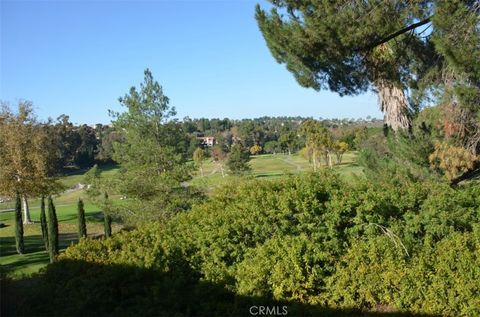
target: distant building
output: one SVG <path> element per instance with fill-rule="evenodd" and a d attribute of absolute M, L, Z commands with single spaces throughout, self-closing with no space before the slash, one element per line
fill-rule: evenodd
<path fill-rule="evenodd" d="M 202 146 L 211 147 L 215 145 L 215 137 L 211 136 L 198 136 L 197 139 L 198 140 L 200 141 Z"/>

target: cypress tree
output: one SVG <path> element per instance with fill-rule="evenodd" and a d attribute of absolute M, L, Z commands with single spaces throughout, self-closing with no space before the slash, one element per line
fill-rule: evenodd
<path fill-rule="evenodd" d="M 22 217 L 21 210 L 21 204 L 20 195 L 17 191 L 16 197 L 15 214 L 15 233 L 16 245 L 16 249 L 19 254 L 23 254 L 24 252 L 24 237 Z"/>
<path fill-rule="evenodd" d="M 83 237 L 86 238 L 87 236 L 87 232 L 85 216 L 84 204 L 81 198 L 80 200 L 79 198 L 77 207 L 78 213 L 78 225 L 79 235 L 79 239 Z"/>
<path fill-rule="evenodd" d="M 59 248 L 58 241 L 58 222 L 55 207 L 52 200 L 51 195 L 48 199 L 48 211 L 47 224 L 48 230 L 49 246 L 49 250 L 50 262 L 53 263 L 56 255 L 58 255 Z"/>
<path fill-rule="evenodd" d="M 48 231 L 46 214 L 45 209 L 45 198 L 43 195 L 41 199 L 40 219 L 42 234 L 43 239 L 46 251 L 49 251 Z"/>
<path fill-rule="evenodd" d="M 108 211 L 108 193 L 105 192 L 104 199 L 105 197 L 104 209 L 103 213 L 104 217 L 104 225 L 105 237 L 107 238 L 111 236 L 112 232 L 111 223 L 112 223 L 112 219 Z"/>

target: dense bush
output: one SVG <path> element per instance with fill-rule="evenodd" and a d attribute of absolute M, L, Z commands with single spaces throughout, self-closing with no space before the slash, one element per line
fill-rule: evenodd
<path fill-rule="evenodd" d="M 297 236 L 274 237 L 268 240 L 264 244 L 249 250 L 244 259 L 238 266 L 236 273 L 237 289 L 239 294 L 269 297 L 279 300 L 285 300 L 312 303 L 316 303 L 315 299 L 322 291 L 324 279 L 330 268 L 333 258 L 330 253 L 322 250 L 321 245 L 314 243 L 304 234 Z"/>
<path fill-rule="evenodd" d="M 395 301 L 400 290 L 401 281 L 405 274 L 406 270 L 406 261 L 401 249 L 396 245 L 386 236 L 378 236 L 378 237 L 367 239 L 363 239 L 354 243 L 344 256 L 340 258 L 336 266 L 334 273 L 326 279 L 326 289 L 324 297 L 325 301 L 331 306 L 348 307 L 360 307 L 370 309 L 374 309 L 383 306 L 396 306 Z"/>
<path fill-rule="evenodd" d="M 480 228 L 477 224 L 474 231 L 462 233 L 454 232 L 435 244 L 429 239 L 414 257 L 408 257 L 403 254 L 385 237 L 360 241 L 354 244 L 340 260 L 333 275 L 327 278 L 326 300 L 330 305 L 344 307 L 358 307 L 375 308 L 381 306 L 393 307 L 398 310 L 405 310 L 420 313 L 440 314 L 444 316 L 480 316 L 480 287 L 478 283 L 480 279 Z"/>
<path fill-rule="evenodd" d="M 164 305 L 176 307 L 181 303 L 190 303 L 193 297 L 202 308 L 197 314 L 226 314 L 238 308 L 240 298 L 256 298 L 264 302 L 268 300 L 303 305 L 317 305 L 336 309 L 389 310 L 442 314 L 446 316 L 478 316 L 480 268 L 480 231 L 478 225 L 480 217 L 480 186 L 476 184 L 455 188 L 439 183 L 406 183 L 401 187 L 386 184 L 382 187 L 360 180 L 348 184 L 332 173 L 324 172 L 269 181 L 244 180 L 217 190 L 208 201 L 194 206 L 191 211 L 180 214 L 165 224 L 150 224 L 131 231 L 123 231 L 105 240 L 82 240 L 59 257 L 61 263 L 50 265 L 45 274 L 55 282 L 49 285 L 61 293 L 69 293 L 73 278 L 81 282 L 77 288 L 95 288 L 99 282 L 88 279 L 80 264 L 75 277 L 68 273 L 62 273 L 62 263 L 74 260 L 101 266 L 106 274 L 99 274 L 96 278 L 115 285 L 133 296 L 147 297 L 150 305 L 159 305 L 159 310 L 166 311 Z M 138 296 L 136 289 L 140 286 L 129 276 L 120 284 L 121 269 L 109 271 L 110 266 L 136 268 L 162 275 L 158 282 L 148 282 Z M 168 299 L 158 299 L 155 292 L 165 288 L 165 282 L 174 290 L 166 295 Z M 118 295 L 105 290 L 106 303 Z M 182 315 L 196 315 L 190 310 L 180 310 Z M 184 289 L 184 296 L 175 297 L 177 289 Z"/>

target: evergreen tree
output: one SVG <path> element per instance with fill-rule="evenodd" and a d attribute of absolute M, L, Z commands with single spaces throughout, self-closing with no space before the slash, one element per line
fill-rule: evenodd
<path fill-rule="evenodd" d="M 110 213 L 108 206 L 109 206 L 108 195 L 109 194 L 105 192 L 104 197 L 105 202 L 104 203 L 104 209 L 103 213 L 104 219 L 104 227 L 105 237 L 107 238 L 111 236 L 112 234 L 112 226 L 111 228 L 112 223 L 112 219 L 109 213 Z"/>
<path fill-rule="evenodd" d="M 55 257 L 57 256 L 59 251 L 58 228 L 58 221 L 54 204 L 50 195 L 48 201 L 48 212 L 47 223 L 48 231 L 49 247 L 49 251 L 50 263 L 53 263 L 55 261 Z"/>
<path fill-rule="evenodd" d="M 250 167 L 248 163 L 250 159 L 248 151 L 244 150 L 240 144 L 234 144 L 231 149 L 231 150 L 228 156 L 226 164 L 230 171 L 235 174 L 239 174 L 250 170 Z"/>
<path fill-rule="evenodd" d="M 81 198 L 80 200 L 79 198 L 77 206 L 78 216 L 78 225 L 79 239 L 83 237 L 86 238 L 87 236 L 87 232 L 85 216 L 84 204 Z"/>
<path fill-rule="evenodd" d="M 326 88 L 342 95 L 355 95 L 370 89 L 378 93 L 380 109 L 385 113 L 385 122 L 395 130 L 408 128 L 410 124 L 410 106 L 407 99 L 407 90 L 416 88 L 416 80 L 422 79 L 431 64 L 439 60 L 430 39 L 421 34 L 431 25 L 431 15 L 437 1 L 385 1 L 381 0 L 367 1 L 332 1 L 328 0 L 282 1 L 271 0 L 273 7 L 270 14 L 257 6 L 256 17 L 261 31 L 274 58 L 280 63 L 284 63 L 300 85 L 318 90 Z"/>
<path fill-rule="evenodd" d="M 113 125 L 116 130 L 122 133 L 123 141 L 114 143 L 114 160 L 122 166 L 121 171 L 113 182 L 116 186 L 108 186 L 108 190 L 114 190 L 129 198 L 120 206 L 115 206 L 115 210 L 125 221 L 134 223 L 147 222 L 154 220 L 163 220 L 171 214 L 189 208 L 191 200 L 198 199 L 196 193 L 192 194 L 193 188 L 185 188 L 182 184 L 190 179 L 192 166 L 186 162 L 192 157 L 187 157 L 186 145 L 189 140 L 180 123 L 172 119 L 176 113 L 175 108 L 169 105 L 169 98 L 163 94 L 163 90 L 159 83 L 155 81 L 151 72 L 147 69 L 145 73 L 144 80 L 139 89 L 134 87 L 123 97 L 118 100 L 127 111 L 121 113 L 111 112 Z"/>
<path fill-rule="evenodd" d="M 40 219 L 42 234 L 42 236 L 44 243 L 46 251 L 48 252 L 49 248 L 48 231 L 47 220 L 45 208 L 45 199 L 43 195 L 41 198 L 40 215 Z"/>
<path fill-rule="evenodd" d="M 21 209 L 21 204 L 20 195 L 17 191 L 15 209 L 15 231 L 16 249 L 19 254 L 23 254 L 25 250 L 24 249 L 24 238 L 23 233 L 24 235 L 23 227 Z"/>

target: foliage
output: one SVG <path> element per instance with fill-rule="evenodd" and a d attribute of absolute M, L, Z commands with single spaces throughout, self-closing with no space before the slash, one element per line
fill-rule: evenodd
<path fill-rule="evenodd" d="M 45 246 L 45 249 L 48 253 L 49 249 L 49 244 L 48 231 L 47 218 L 45 208 L 45 197 L 43 196 L 41 197 L 40 216 L 40 221 L 42 236 L 43 241 Z"/>
<path fill-rule="evenodd" d="M 249 152 L 253 155 L 257 155 L 261 153 L 263 149 L 262 148 L 262 147 L 256 144 L 251 147 L 250 146 Z"/>
<path fill-rule="evenodd" d="M 313 166 L 314 171 L 316 171 L 319 164 L 320 159 L 323 155 L 325 161 L 325 165 L 332 167 L 333 164 L 331 156 L 333 155 L 335 148 L 335 143 L 331 134 L 326 128 L 322 126 L 320 122 L 311 119 L 302 123 L 300 129 L 300 133 L 305 139 L 305 148 L 304 152 Z"/>
<path fill-rule="evenodd" d="M 227 159 L 226 164 L 230 171 L 235 174 L 239 174 L 250 170 L 248 163 L 249 159 L 249 155 L 247 151 L 243 148 L 241 144 L 234 144 L 231 149 L 230 153 L 228 155 Z"/>
<path fill-rule="evenodd" d="M 52 263 L 55 261 L 59 251 L 59 242 L 58 221 L 56 211 L 52 198 L 49 195 L 48 202 L 47 227 L 48 227 L 49 251 L 50 263 Z"/>
<path fill-rule="evenodd" d="M 290 154 L 295 150 L 298 148 L 298 137 L 296 131 L 290 128 L 287 128 L 283 127 L 281 131 L 278 139 L 278 143 L 279 147 L 287 151 L 289 155 Z"/>
<path fill-rule="evenodd" d="M 123 113 L 112 112 L 114 130 L 122 133 L 122 142 L 114 142 L 114 160 L 122 166 L 115 181 L 109 185 L 109 192 L 118 193 L 129 198 L 122 204 L 114 207 L 116 212 L 122 216 L 126 221 L 135 222 L 141 222 L 166 219 L 176 212 L 187 209 L 196 197 L 194 188 L 184 188 L 181 184 L 191 178 L 189 165 L 187 164 L 186 149 L 188 145 L 188 139 L 180 124 L 171 119 L 176 113 L 174 108 L 170 106 L 168 97 L 164 95 L 163 90 L 159 83 L 154 80 L 148 68 L 145 72 L 144 80 L 139 89 L 132 87 L 127 95 L 119 99 L 120 104 L 127 109 Z"/>
<path fill-rule="evenodd" d="M 84 174 L 84 181 L 87 186 L 86 193 L 92 201 L 101 206 L 101 203 L 104 202 L 102 194 L 105 192 L 107 185 L 107 181 L 101 177 L 101 171 L 96 163 L 93 167 Z"/>
<path fill-rule="evenodd" d="M 458 122 L 468 125 L 463 138 L 473 140 L 470 145 L 478 149 L 479 131 L 478 122 L 472 122 L 479 112 L 480 88 L 478 84 L 480 76 L 479 55 L 480 32 L 478 28 L 478 18 L 480 7 L 477 1 L 454 0 L 450 1 L 429 0 L 425 1 L 369 1 L 365 2 L 349 1 L 269 1 L 273 4 L 269 13 L 258 5 L 256 11 L 258 25 L 273 56 L 280 63 L 285 64 L 300 85 L 318 90 L 327 89 L 343 95 L 355 95 L 370 89 L 378 93 L 380 109 L 385 113 L 385 123 L 395 130 L 411 128 L 411 116 L 431 99 L 439 99 L 472 110 Z"/>
<path fill-rule="evenodd" d="M 333 144 L 333 151 L 336 156 L 337 162 L 337 164 L 340 164 L 342 161 L 343 154 L 348 151 L 349 147 L 348 143 L 341 141 L 335 141 Z"/>
<path fill-rule="evenodd" d="M 193 153 L 193 159 L 196 167 L 200 169 L 201 173 L 202 177 L 203 175 L 203 168 L 202 168 L 205 158 L 206 154 L 204 150 L 200 148 L 196 148 L 194 152 Z"/>
<path fill-rule="evenodd" d="M 341 309 L 404 311 L 459 316 L 475 316 L 478 301 L 479 253 L 480 188 L 472 184 L 454 188 L 438 182 L 405 182 L 401 187 L 388 183 L 381 187 L 368 181 L 344 182 L 329 169 L 321 172 L 272 180 L 243 179 L 217 189 L 205 203 L 194 205 L 190 212 L 178 214 L 167 223 L 153 223 L 128 231 L 121 231 L 107 239 L 93 240 L 83 239 L 59 256 L 60 262 L 49 267 L 45 275 L 51 288 L 72 294 L 83 289 L 88 299 L 93 300 L 86 289 L 96 285 L 88 270 L 81 270 L 82 265 L 105 269 L 102 279 L 115 286 L 132 268 L 170 275 L 172 279 L 163 281 L 144 293 L 127 277 L 122 293 L 148 298 L 157 304 L 160 300 L 155 290 L 182 285 L 183 291 L 195 289 L 201 283 L 209 283 L 242 298 L 253 298 L 307 305 L 318 305 Z M 202 297 L 207 312 L 235 306 L 231 297 Z M 162 305 L 190 305 L 188 298 L 168 297 Z M 116 295 L 108 293 L 105 301 L 114 301 Z M 77 268 L 70 266 L 69 261 L 80 261 Z M 73 292 L 71 282 L 81 287 Z M 100 305 L 98 309 L 107 309 L 107 305 Z"/>
<path fill-rule="evenodd" d="M 220 169 L 222 174 L 222 177 L 225 177 L 224 168 L 225 162 L 227 158 L 227 154 L 225 152 L 220 146 L 216 145 L 212 148 L 211 152 L 211 156 L 213 160 Z"/>
<path fill-rule="evenodd" d="M 442 106 L 423 109 L 415 119 L 410 133 L 402 133 L 392 134 L 389 129 L 385 129 L 383 134 L 378 133 L 371 135 L 366 134 L 358 140 L 359 152 L 358 163 L 364 167 L 366 175 L 372 180 L 380 182 L 390 180 L 399 184 L 405 181 L 414 180 L 436 179 L 440 181 L 443 174 L 447 180 L 453 184 L 459 178 L 478 168 L 479 157 L 464 143 L 459 135 L 459 126 L 449 121 L 456 112 L 450 107 Z"/>
<path fill-rule="evenodd" d="M 466 149 L 462 147 L 458 147 L 452 146 L 446 143 L 436 143 L 434 152 L 430 154 L 429 159 L 431 163 L 432 167 L 437 168 L 443 171 L 449 180 L 453 179 L 461 174 L 466 172 L 473 168 L 475 161 L 479 160 L 479 158 Z"/>
<path fill-rule="evenodd" d="M 49 151 L 49 142 L 48 135 L 44 126 L 38 122 L 33 111 L 33 105 L 29 102 L 21 101 L 18 106 L 18 113 L 14 114 L 5 104 L 0 105 L 0 194 L 13 198 L 18 191 L 24 203 L 24 217 L 23 221 L 27 224 L 31 222 L 28 206 L 28 198 L 58 192 L 62 187 L 58 181 L 53 177 L 52 167 L 50 163 L 55 160 L 54 152 Z"/>
<path fill-rule="evenodd" d="M 18 254 L 23 254 L 25 250 L 24 241 L 24 234 L 22 218 L 21 209 L 21 204 L 20 195 L 18 192 L 16 196 L 15 211 L 15 233 L 16 249 Z"/>
<path fill-rule="evenodd" d="M 406 264 L 405 255 L 401 249 L 397 248 L 387 236 L 379 236 L 372 238 L 363 240 L 355 241 L 346 254 L 341 257 L 340 261 L 336 264 L 335 273 L 326 279 L 326 283 L 325 300 L 329 305 L 343 307 L 350 307 L 355 306 L 364 307 L 371 310 L 381 307 L 388 307 L 396 304 L 397 298 L 400 292 L 399 288 L 406 273 Z M 393 306 L 397 309 L 402 308 Z"/>
<path fill-rule="evenodd" d="M 264 150 L 266 153 L 275 154 L 278 152 L 280 152 L 280 146 L 277 141 L 269 141 L 265 143 Z"/>
<path fill-rule="evenodd" d="M 480 54 L 478 47 L 480 40 L 480 31 L 478 28 L 478 15 L 480 12 L 480 5 L 475 1 L 467 1 L 454 0 L 450 1 L 438 1 L 436 8 L 436 14 L 432 17 L 436 30 L 433 34 L 432 40 L 435 44 L 436 48 L 446 60 L 449 70 L 448 80 L 454 79 L 454 85 L 447 83 L 446 91 L 453 90 L 453 95 L 462 107 L 469 108 L 478 112 L 480 109 L 480 87 L 477 82 L 480 78 Z"/>
<path fill-rule="evenodd" d="M 480 229 L 477 222 L 472 232 L 454 232 L 447 236 L 436 244 L 426 244 L 419 256 L 413 260 L 407 274 L 405 283 L 403 287 L 405 291 L 401 293 L 401 300 L 402 306 L 408 307 L 412 312 L 439 313 L 443 315 L 460 316 L 480 316 L 480 299 L 478 295 L 480 290 L 478 283 L 480 276 Z M 419 280 L 419 276 L 424 277 Z"/>
<path fill-rule="evenodd" d="M 77 205 L 78 228 L 78 235 L 80 240 L 83 237 L 87 237 L 87 231 L 85 217 L 85 213 L 83 200 L 79 199 Z"/>
<path fill-rule="evenodd" d="M 361 150 L 359 151 L 358 162 L 364 169 L 365 173 L 369 179 L 381 183 L 387 181 L 398 184 L 405 182 L 432 179 L 438 179 L 438 173 L 430 169 L 429 155 L 434 151 L 433 140 L 430 130 L 421 128 L 414 128 L 413 134 L 399 133 L 395 135 L 387 132 L 387 136 L 380 133 L 370 136 L 361 143 Z"/>
<path fill-rule="evenodd" d="M 103 212 L 104 228 L 104 234 L 106 238 L 110 237 L 112 234 L 112 225 L 111 206 L 108 194 L 106 191 L 104 194 L 104 205 L 103 203 L 104 208 Z"/>
<path fill-rule="evenodd" d="M 410 6 L 396 1 L 391 2 L 377 1 L 359 3 L 357 2 L 306 1 L 299 3 L 288 1 L 271 1 L 273 6 L 269 15 L 257 5 L 256 16 L 259 27 L 274 58 L 280 63 L 284 63 L 300 85 L 318 90 L 326 88 L 342 95 L 354 95 L 365 91 L 370 88 L 374 89 L 379 93 L 381 110 L 385 112 L 386 122 L 395 129 L 408 127 L 408 107 L 404 90 L 412 78 L 421 78 L 423 74 L 421 64 L 434 56 L 430 48 L 431 43 L 422 39 L 418 31 L 401 32 L 395 37 L 395 41 L 379 41 L 394 33 L 407 27 L 417 21 L 427 24 L 430 11 L 427 3 L 414 2 Z M 391 16 L 386 22 L 383 16 Z"/>
<path fill-rule="evenodd" d="M 97 147 L 95 151 L 95 160 L 106 163 L 113 163 L 113 152 L 114 154 L 113 144 L 116 142 L 122 142 L 122 138 L 121 133 L 116 132 L 113 127 L 97 124 L 95 127 L 95 131 L 97 136 L 99 140 Z"/>
<path fill-rule="evenodd" d="M 272 297 L 277 300 L 283 300 L 305 302 L 314 302 L 315 297 L 322 291 L 323 281 L 326 273 L 324 263 L 330 261 L 330 254 L 321 250 L 321 248 L 312 244 L 308 236 L 301 234 L 297 236 L 275 236 L 265 241 L 265 243 L 249 250 L 245 255 L 245 259 L 238 265 L 236 273 L 236 288 L 239 294 L 267 297 Z"/>
<path fill-rule="evenodd" d="M 402 252 L 392 244 L 387 237 L 358 241 L 349 250 L 337 265 L 335 274 L 327 279 L 328 305 L 339 305 L 343 307 L 360 306 L 372 309 L 386 307 L 427 314 L 440 314 L 444 316 L 477 316 L 480 312 L 479 308 L 480 299 L 478 295 L 479 288 L 476 282 L 480 276 L 479 264 L 480 259 L 479 254 L 480 243 L 477 225 L 472 232 L 461 233 L 453 232 L 434 245 L 430 240 L 419 250 L 414 258 L 406 258 Z"/>

